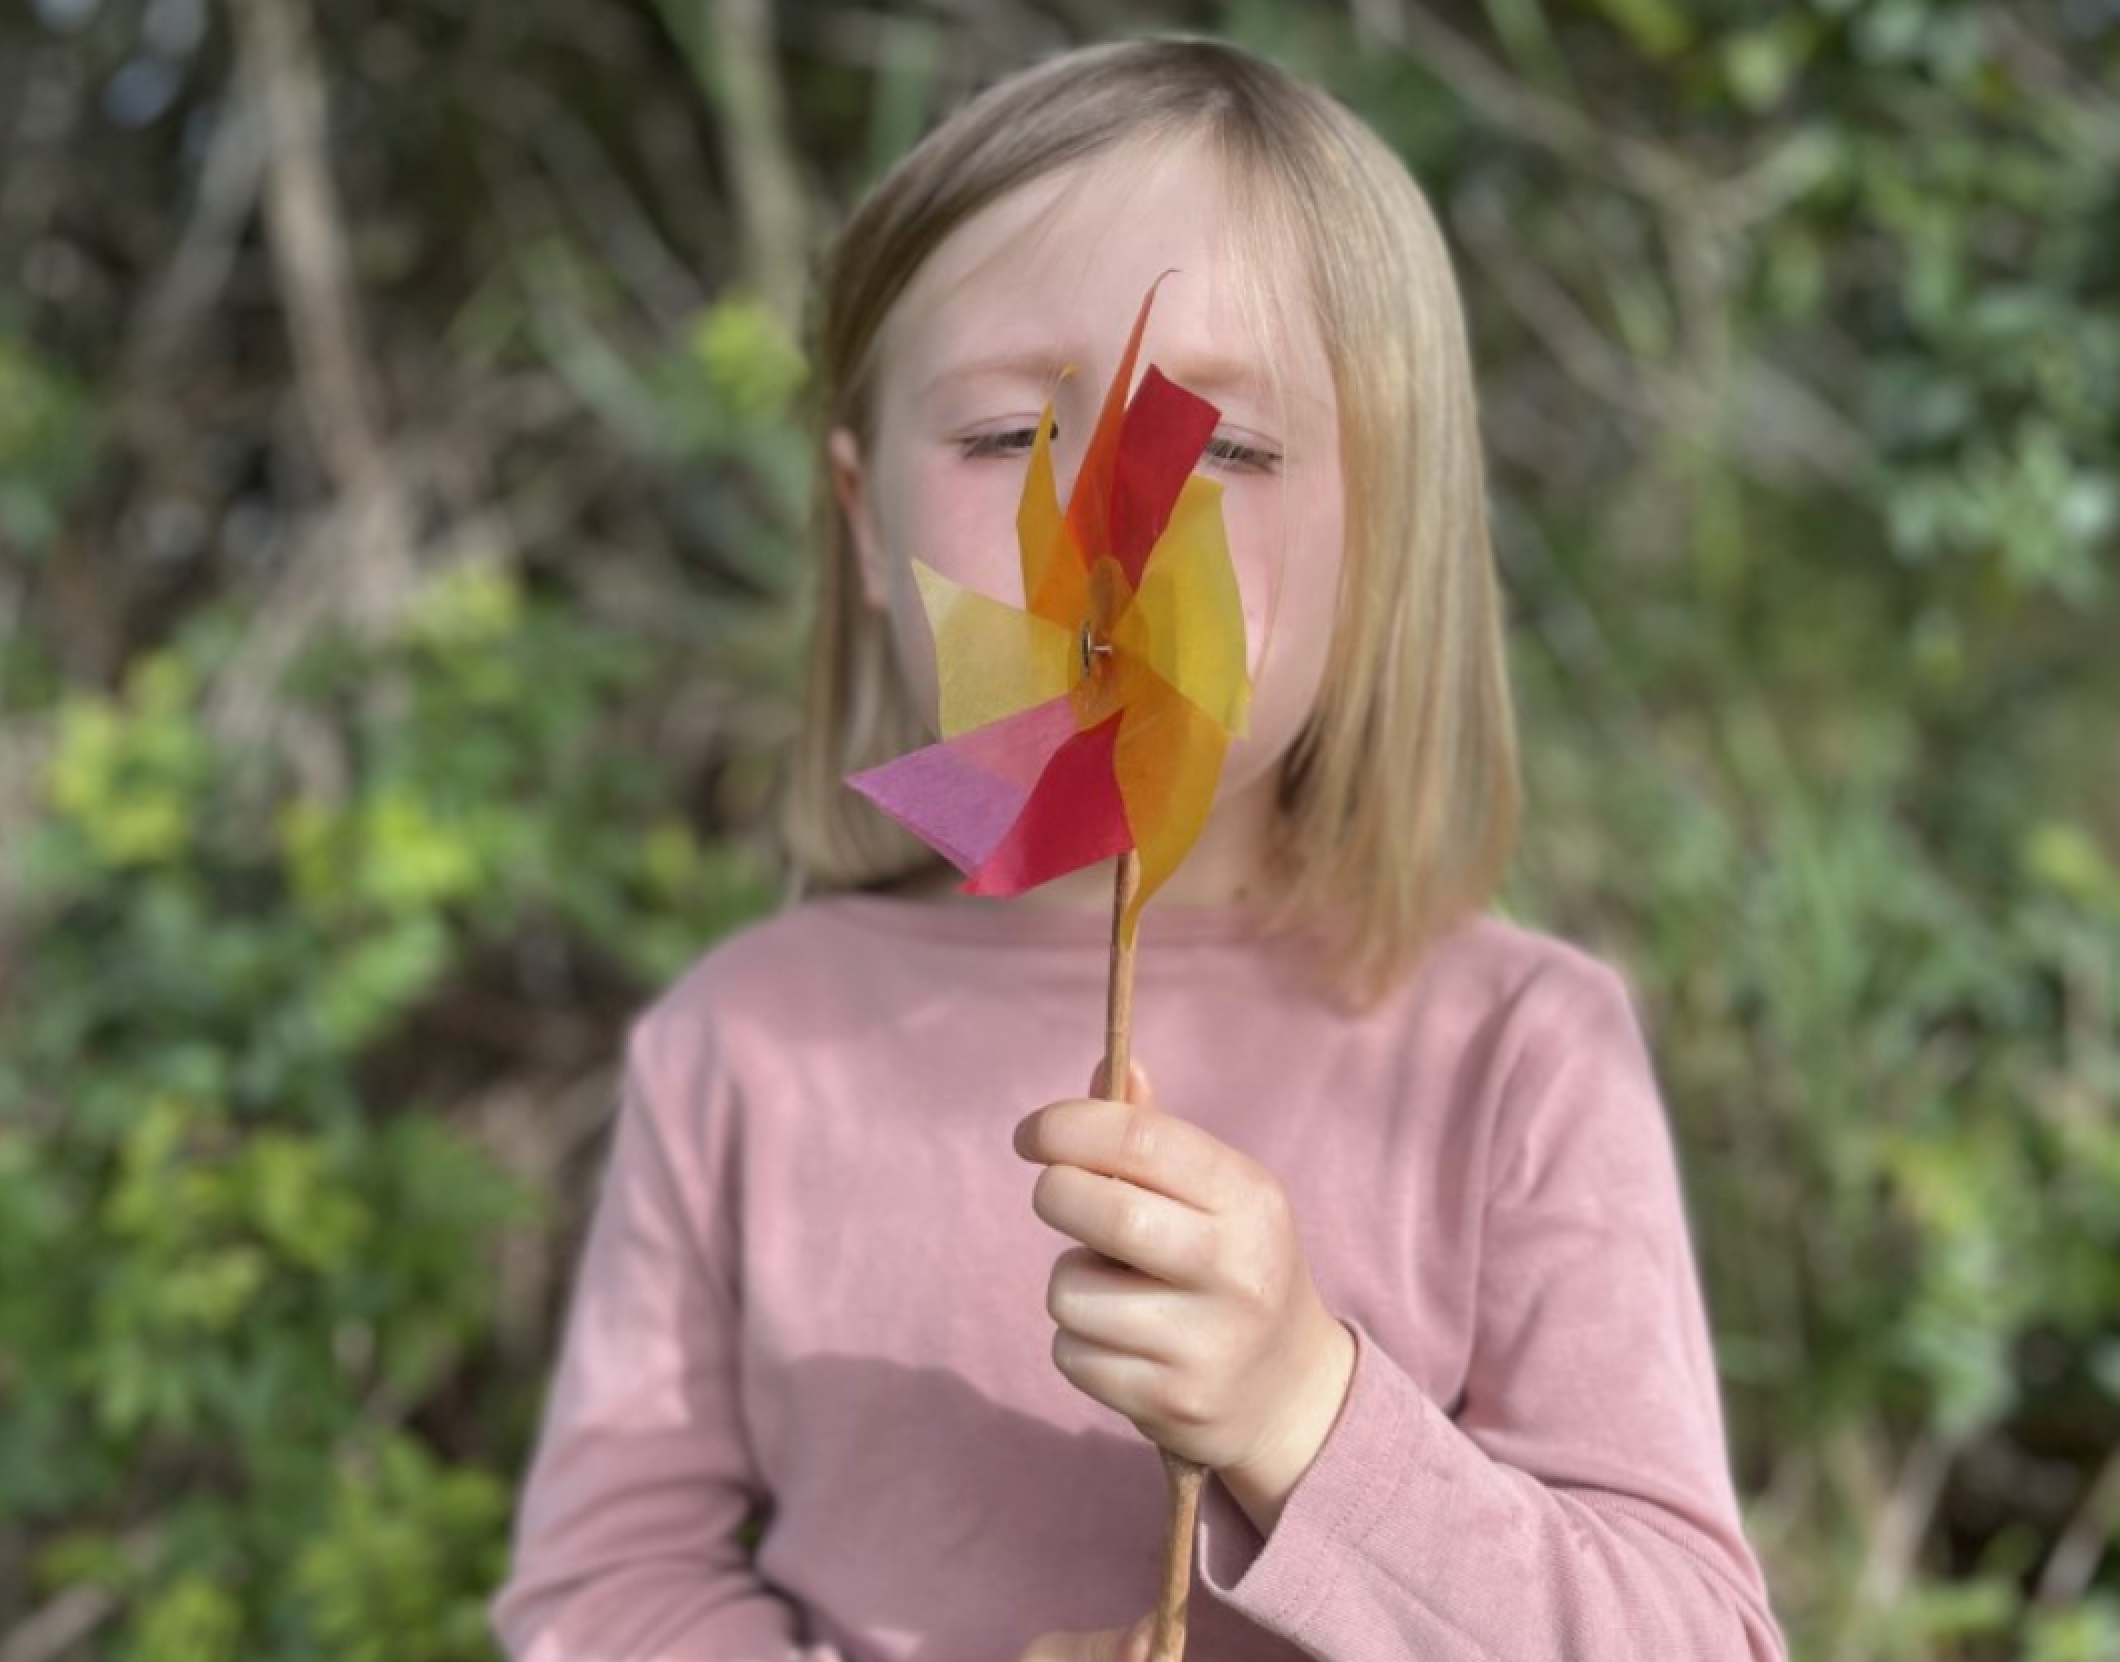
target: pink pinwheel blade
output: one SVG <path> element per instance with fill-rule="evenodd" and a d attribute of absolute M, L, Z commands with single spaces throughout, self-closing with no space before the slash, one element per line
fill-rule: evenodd
<path fill-rule="evenodd" d="M 968 874 L 963 892 L 993 896 L 1015 895 L 1074 869 L 1116 856 L 1134 845 L 1114 764 L 1120 715 L 1078 733 L 1072 699 L 1063 696 L 848 777 L 849 785 Z"/>
<path fill-rule="evenodd" d="M 1062 696 L 847 777 L 849 785 L 968 874 L 978 871 L 1016 823 L 1052 756 L 1077 734 L 1072 700 Z"/>

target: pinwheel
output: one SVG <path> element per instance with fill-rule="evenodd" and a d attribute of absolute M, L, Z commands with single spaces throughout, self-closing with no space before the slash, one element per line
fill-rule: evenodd
<path fill-rule="evenodd" d="M 937 648 L 940 742 L 849 778 L 849 784 L 956 864 L 969 894 L 1010 896 L 1108 857 L 1117 860 L 1104 1079 L 1122 1096 L 1129 1076 L 1132 964 L 1140 911 L 1191 849 L 1210 811 L 1228 741 L 1243 730 L 1250 692 L 1243 610 L 1223 531 L 1220 484 L 1192 473 L 1220 418 L 1216 408 L 1149 367 L 1130 402 L 1127 393 L 1156 291 L 1152 285 L 1141 306 L 1062 514 L 1051 458 L 1052 406 L 1041 411 L 1017 518 L 1023 607 L 967 589 L 916 560 L 915 575 Z M 1184 1648 L 1193 1536 L 1204 1468 L 1163 1450 L 1171 1504 L 1151 1662 L 1176 1662 Z"/>
<path fill-rule="evenodd" d="M 1064 516 L 1058 505 L 1051 452 L 1052 406 L 1040 415 L 1017 521 L 1023 592 L 1021 609 L 963 587 L 916 560 L 913 567 L 937 647 L 940 742 L 850 778 L 848 783 L 964 871 L 966 893 L 1009 896 L 1100 860 L 1137 852 L 1140 883 L 1120 912 L 1119 932 L 1130 947 L 1142 907 L 1180 863 L 1206 822 L 1229 738 L 1242 732 L 1250 692 L 1242 608 L 1222 526 L 1219 483 L 1192 473 L 1220 417 L 1217 409 L 1149 367 L 1130 403 L 1126 395 L 1155 293 L 1149 290 L 1102 406 Z"/>

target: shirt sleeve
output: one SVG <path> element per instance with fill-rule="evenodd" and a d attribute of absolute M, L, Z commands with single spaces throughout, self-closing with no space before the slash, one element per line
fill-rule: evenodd
<path fill-rule="evenodd" d="M 490 1612 L 495 1631 L 513 1662 L 667 1662 L 680 1658 L 735 1662 L 838 1662 L 832 1648 L 804 1644 L 794 1608 L 758 1579 L 740 1533 L 766 1497 L 744 1434 L 738 1392 L 739 1308 L 729 1207 L 719 1203 L 733 1135 L 726 1089 L 696 1057 L 658 1055 L 652 1019 L 634 1033 L 613 1144 L 581 1265 L 551 1394 L 518 1511 L 511 1570 Z"/>
<path fill-rule="evenodd" d="M 1784 1662 L 1785 1653 L 1730 1485 L 1714 1369 L 1667 1127 L 1638 1024 L 1618 976 L 1580 960 L 1528 987 L 1515 1012 L 1523 1027 L 1497 1096 L 1473 1348 L 1463 1400 L 1447 1414 L 1357 1325 L 1357 1368 L 1338 1423 L 1265 1541 L 1216 1483 L 1203 1504 L 1201 1579 L 1214 1596 L 1325 1662 L 1531 1662 Z"/>

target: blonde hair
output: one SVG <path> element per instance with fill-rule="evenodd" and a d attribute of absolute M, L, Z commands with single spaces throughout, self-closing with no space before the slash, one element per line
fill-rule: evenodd
<path fill-rule="evenodd" d="M 1279 798 L 1286 885 L 1276 914 L 1284 924 L 1322 929 L 1334 978 L 1360 996 L 1381 991 L 1441 933 L 1491 900 L 1507 865 L 1519 812 L 1516 752 L 1464 319 L 1445 245 L 1421 191 L 1375 134 L 1336 101 L 1269 64 L 1221 43 L 1147 39 L 1072 51 L 993 86 L 938 127 L 883 180 L 847 224 L 825 269 L 815 351 L 821 393 L 818 504 L 823 543 L 804 715 L 785 798 L 784 833 L 799 876 L 820 887 L 875 886 L 933 866 L 934 857 L 841 784 L 843 775 L 927 742 L 928 729 L 895 668 L 886 620 L 863 597 L 849 528 L 831 496 L 825 442 L 837 426 L 872 440 L 872 386 L 885 319 L 917 270 L 955 229 L 1011 191 L 1065 167 L 1146 140 L 1203 136 L 1216 146 L 1236 221 L 1263 254 L 1299 258 L 1334 379 L 1346 500 L 1345 553 L 1333 652 L 1311 716 L 1283 762 Z"/>

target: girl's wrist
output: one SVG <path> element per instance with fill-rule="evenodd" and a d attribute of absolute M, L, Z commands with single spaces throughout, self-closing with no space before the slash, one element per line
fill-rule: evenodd
<path fill-rule="evenodd" d="M 1351 1384 L 1357 1350 L 1353 1335 L 1340 1321 L 1321 1309 L 1323 1324 L 1305 1380 L 1284 1413 L 1278 1431 L 1256 1455 L 1216 1471 L 1216 1475 L 1262 1536 L 1270 1536 L 1296 1487 L 1315 1462 L 1337 1422 Z"/>

